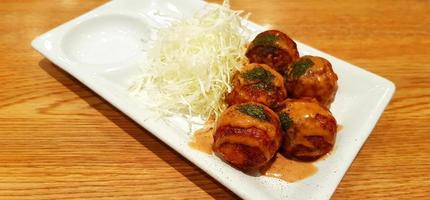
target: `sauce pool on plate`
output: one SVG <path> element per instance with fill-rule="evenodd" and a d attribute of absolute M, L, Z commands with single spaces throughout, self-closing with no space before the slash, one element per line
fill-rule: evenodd
<path fill-rule="evenodd" d="M 284 180 L 291 183 L 297 181 L 302 180 L 315 174 L 319 169 L 314 165 L 312 163 L 295 161 L 286 158 L 280 154 L 277 154 L 275 160 L 269 165 L 267 169 L 263 169 L 261 172 L 263 175 L 280 179 Z"/>
<path fill-rule="evenodd" d="M 342 131 L 344 127 L 343 126 L 343 125 L 338 124 L 337 127 L 337 131 L 336 129 L 337 133 L 338 133 Z"/>
<path fill-rule="evenodd" d="M 306 162 L 302 162 L 291 160 L 286 158 L 280 154 L 277 154 L 275 158 L 268 166 L 263 168 L 260 172 L 263 175 L 280 179 L 290 183 L 302 180 L 315 174 L 319 169 L 312 163 Z M 192 148 L 207 154 L 212 154 L 213 134 L 214 128 L 210 127 L 206 127 L 196 131 L 193 136 L 188 145 Z"/>
<path fill-rule="evenodd" d="M 192 148 L 208 154 L 212 154 L 213 134 L 214 128 L 210 127 L 206 127 L 196 131 L 193 136 L 193 137 L 189 143 L 189 146 Z"/>

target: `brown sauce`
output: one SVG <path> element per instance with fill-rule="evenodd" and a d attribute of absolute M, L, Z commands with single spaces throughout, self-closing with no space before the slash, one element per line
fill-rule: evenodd
<path fill-rule="evenodd" d="M 275 159 L 266 169 L 262 169 L 261 174 L 267 176 L 277 178 L 289 182 L 294 182 L 302 180 L 315 174 L 319 169 L 311 163 L 307 162 L 302 162 L 291 160 L 286 158 L 280 154 L 277 154 Z"/>
<path fill-rule="evenodd" d="M 309 162 L 301 162 L 293 160 L 288 159 L 278 153 L 273 161 L 267 165 L 267 167 L 263 168 L 260 173 L 263 175 L 280 179 L 290 183 L 302 180 L 315 174 L 318 170 L 316 166 Z M 210 126 L 207 126 L 203 128 L 196 131 L 193 136 L 188 145 L 192 148 L 207 154 L 211 154 L 213 153 L 212 149 L 214 128 Z"/>
<path fill-rule="evenodd" d="M 189 141 L 189 146 L 192 148 L 208 154 L 212 154 L 213 134 L 214 128 L 210 127 L 204 127 L 204 128 L 197 130 L 194 134 L 190 142 Z"/>

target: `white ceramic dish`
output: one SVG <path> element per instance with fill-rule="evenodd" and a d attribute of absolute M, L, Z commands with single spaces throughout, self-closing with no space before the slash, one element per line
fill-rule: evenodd
<path fill-rule="evenodd" d="M 263 176 L 257 177 L 249 176 L 229 166 L 216 157 L 199 152 L 188 147 L 189 135 L 183 130 L 168 125 L 162 121 L 153 119 L 150 111 L 144 107 L 132 96 L 128 92 L 128 84 L 130 77 L 138 71 L 137 62 L 144 53 L 145 45 L 142 41 L 152 35 L 152 27 L 165 26 L 170 19 L 162 16 L 176 17 L 188 16 L 204 6 L 205 2 L 196 0 L 185 1 L 175 0 L 124 0 L 120 1 L 112 1 L 54 29 L 38 37 L 32 42 L 32 46 L 51 61 L 75 77 L 167 144 L 241 197 L 247 199 L 329 199 L 348 168 L 372 130 L 384 109 L 389 102 L 395 90 L 395 86 L 392 82 L 298 42 L 297 43 L 301 55 L 309 54 L 323 57 L 329 60 L 332 64 L 339 77 L 339 91 L 331 109 L 338 122 L 344 127 L 338 135 L 335 149 L 332 154 L 325 159 L 316 163 L 319 170 L 314 176 L 295 183 L 289 183 L 276 179 Z M 249 27 L 256 31 L 264 30 L 259 26 L 249 22 Z"/>

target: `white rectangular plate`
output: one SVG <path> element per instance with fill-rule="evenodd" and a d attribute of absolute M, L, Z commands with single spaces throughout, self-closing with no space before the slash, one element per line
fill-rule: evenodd
<path fill-rule="evenodd" d="M 365 141 L 394 93 L 395 87 L 393 83 L 383 78 L 298 42 L 297 46 L 301 55 L 309 54 L 324 57 L 330 61 L 339 77 L 339 89 L 335 101 L 332 105 L 331 110 L 338 122 L 344 127 L 337 136 L 335 149 L 332 154 L 325 159 L 317 162 L 318 172 L 310 178 L 294 183 L 289 183 L 276 179 L 263 176 L 257 177 L 249 176 L 231 167 L 214 156 L 205 154 L 190 148 L 187 144 L 190 139 L 186 127 L 182 126 L 183 130 L 171 126 L 160 120 L 155 120 L 152 116 L 151 111 L 141 105 L 135 97 L 128 95 L 129 79 L 138 72 L 138 60 L 143 57 L 146 46 L 144 41 L 153 34 L 154 27 L 167 26 L 170 17 L 190 16 L 207 3 L 196 0 L 183 1 L 179 0 L 123 0 L 121 1 L 112 1 L 60 26 L 38 37 L 32 42 L 32 46 L 51 61 L 75 77 L 130 117 L 153 134 L 241 197 L 247 199 L 301 199 L 305 200 L 316 199 L 329 199 Z M 264 29 L 250 22 L 247 26 L 257 32 Z"/>

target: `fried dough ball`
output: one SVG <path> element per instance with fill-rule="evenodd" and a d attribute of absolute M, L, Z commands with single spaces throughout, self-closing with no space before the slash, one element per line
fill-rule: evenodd
<path fill-rule="evenodd" d="M 232 80 L 233 90 L 227 95 L 226 100 L 229 105 L 231 105 L 248 102 L 255 102 L 263 104 L 270 107 L 274 107 L 278 103 L 284 100 L 287 96 L 287 92 L 285 88 L 284 79 L 281 75 L 270 67 L 264 64 L 259 64 L 253 63 L 245 66 L 239 71 L 235 73 Z"/>
<path fill-rule="evenodd" d="M 326 59 L 320 57 L 312 56 L 303 56 L 298 60 L 291 64 L 285 77 L 286 85 L 288 91 L 291 98 L 296 98 L 309 97 L 317 99 L 322 105 L 329 107 L 333 101 L 335 97 L 338 88 L 337 83 L 338 78 L 335 72 L 333 71 L 332 66 Z"/>
<path fill-rule="evenodd" d="M 214 136 L 214 143 L 212 147 L 214 152 L 220 157 L 233 166 L 241 170 L 248 172 L 258 169 L 266 164 L 276 153 L 280 147 L 281 139 L 281 129 L 279 119 L 275 112 L 262 104 L 254 103 L 245 103 L 243 104 L 237 104 L 230 107 L 223 112 L 218 122 Z"/>
<path fill-rule="evenodd" d="M 251 63 L 263 63 L 268 65 L 272 67 L 281 74 L 283 75 L 287 72 L 288 67 L 291 63 L 299 58 L 299 54 L 297 49 L 296 44 L 293 40 L 284 33 L 276 30 L 268 30 L 257 35 L 255 39 L 251 43 L 247 50 L 246 55 L 249 59 Z"/>
<path fill-rule="evenodd" d="M 304 161 L 310 161 L 315 160 L 328 153 L 333 148 L 335 141 L 337 126 L 336 121 L 329 110 L 325 107 L 320 105 L 315 99 L 307 98 L 303 99 L 288 99 L 282 102 L 281 108 L 277 113 L 280 119 L 283 132 L 284 132 L 283 144 L 281 146 L 281 152 L 284 156 Z"/>

